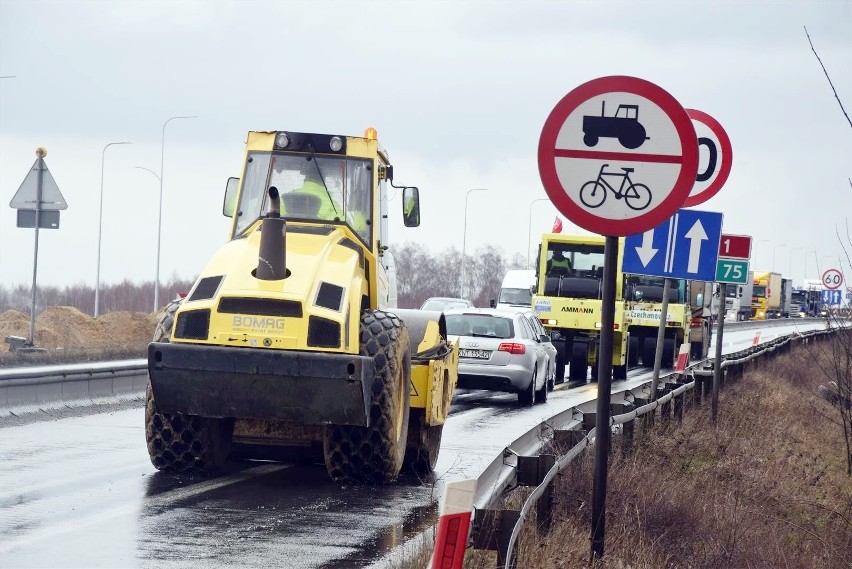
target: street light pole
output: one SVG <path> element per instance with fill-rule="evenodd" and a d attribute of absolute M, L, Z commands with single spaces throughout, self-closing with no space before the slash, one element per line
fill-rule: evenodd
<path fill-rule="evenodd" d="M 159 305 L 160 262 L 161 242 L 162 216 L 163 190 L 163 185 L 164 153 L 165 131 L 167 124 L 173 120 L 180 119 L 198 118 L 194 115 L 192 116 L 177 116 L 171 117 L 165 121 L 162 128 L 161 145 L 161 165 L 159 178 L 160 184 L 158 221 L 157 244 L 156 266 L 154 290 L 154 312 L 158 311 Z"/>
<path fill-rule="evenodd" d="M 117 145 L 133 144 L 130 142 L 123 141 L 119 142 L 112 142 L 105 145 L 102 152 L 102 163 L 100 187 L 99 212 L 98 237 L 97 254 L 96 281 L 94 308 L 93 314 L 96 319 L 99 315 L 99 299 L 100 277 L 101 252 L 102 234 L 103 191 L 104 185 L 104 174 L 105 152 L 110 146 Z"/>
<path fill-rule="evenodd" d="M 773 250 L 772 265 L 772 272 L 776 271 L 775 270 L 775 261 L 777 250 L 778 248 L 783 247 L 787 247 L 787 245 L 785 244 L 780 244 L 775 246 Z"/>
<path fill-rule="evenodd" d="M 767 239 L 761 239 L 756 242 L 755 247 L 754 256 L 755 254 L 755 264 L 759 266 L 757 252 L 757 248 L 762 242 L 771 243 L 771 241 Z"/>
<path fill-rule="evenodd" d="M 792 260 L 793 252 L 796 250 L 800 250 L 804 251 L 804 247 L 797 247 L 799 246 L 790 248 L 789 253 L 788 271 L 791 279 L 793 278 L 792 269 Z M 804 276 L 803 278 L 803 284 L 804 282 Z"/>
<path fill-rule="evenodd" d="M 530 261 L 531 239 L 531 232 L 532 214 L 533 204 L 537 202 L 548 201 L 549 203 L 550 199 L 548 198 L 539 198 L 531 201 L 529 208 L 529 217 L 528 236 L 527 259 L 527 268 L 531 267 L 530 266 Z"/>
<path fill-rule="evenodd" d="M 469 195 L 473 192 L 482 191 L 487 191 L 487 189 L 485 188 L 470 189 L 466 194 L 465 201 L 463 233 L 462 265 L 461 268 L 461 292 L 463 297 L 467 298 L 465 291 L 465 280 L 466 250 L 466 226 L 468 202 Z"/>

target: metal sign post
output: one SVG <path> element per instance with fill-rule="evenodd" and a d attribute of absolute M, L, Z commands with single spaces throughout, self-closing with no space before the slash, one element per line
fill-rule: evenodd
<path fill-rule="evenodd" d="M 664 281 L 660 320 L 658 331 L 651 387 L 650 401 L 655 401 L 657 396 L 658 384 L 659 377 L 664 344 L 665 331 L 667 319 L 670 289 L 671 289 L 671 279 L 666 278 Z"/>
<path fill-rule="evenodd" d="M 714 368 L 711 403 L 711 420 L 714 425 L 717 425 L 719 387 L 722 375 L 722 355 L 725 303 L 727 284 L 723 282 L 719 284 L 719 300 L 717 310 L 717 332 L 715 349 Z"/>
<path fill-rule="evenodd" d="M 618 249 L 618 236 L 606 236 L 604 254 L 604 268 L 602 290 L 601 330 L 598 363 L 598 391 L 596 411 L 594 480 L 593 485 L 592 534 L 592 553 L 598 558 L 603 557 L 605 533 L 605 507 L 609 449 L 610 445 L 611 431 L 609 423 L 610 417 L 612 358 L 613 351 Z"/>
<path fill-rule="evenodd" d="M 30 330 L 26 346 L 32 348 L 34 343 L 37 288 L 37 266 L 40 228 L 59 228 L 59 211 L 67 208 L 67 204 L 49 170 L 44 160 L 48 150 L 40 146 L 36 151 L 37 159 L 9 204 L 11 208 L 18 210 L 18 227 L 34 227 L 34 254 Z"/>
<path fill-rule="evenodd" d="M 34 254 L 32 288 L 30 330 L 27 343 L 28 346 L 34 346 L 36 306 L 37 286 L 37 264 L 39 239 L 40 217 L 41 218 L 44 163 L 43 159 L 46 154 L 46 149 L 39 147 L 36 152 L 37 157 L 37 172 L 34 237 Z"/>

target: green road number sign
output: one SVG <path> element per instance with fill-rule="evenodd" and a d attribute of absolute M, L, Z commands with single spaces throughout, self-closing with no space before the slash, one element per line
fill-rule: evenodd
<path fill-rule="evenodd" d="M 716 282 L 731 284 L 746 284 L 748 280 L 748 261 L 744 260 L 738 260 L 721 258 L 717 260 L 716 275 Z"/>

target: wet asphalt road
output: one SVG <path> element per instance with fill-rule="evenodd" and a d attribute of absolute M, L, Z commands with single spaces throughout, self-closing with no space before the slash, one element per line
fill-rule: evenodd
<path fill-rule="evenodd" d="M 426 481 L 404 476 L 395 484 L 384 486 L 358 486 L 329 482 L 324 466 L 260 462 L 232 462 L 224 474 L 213 478 L 158 473 L 150 464 L 145 446 L 143 405 L 57 420 L 35 419 L 31 422 L 7 427 L 0 419 L 0 567 L 279 567 L 333 569 L 368 566 L 400 544 L 434 524 L 444 482 L 476 476 L 510 442 L 546 418 L 596 396 L 596 384 L 551 393 L 548 403 L 518 409 L 516 396 L 480 392 L 458 392 L 447 424 L 436 474 Z M 749 344 L 754 331 L 727 332 L 723 344 L 727 353 Z M 640 383 L 648 375 L 647 370 L 634 370 L 626 384 Z M 765 340 L 783 332 L 780 328 L 764 334 Z"/>

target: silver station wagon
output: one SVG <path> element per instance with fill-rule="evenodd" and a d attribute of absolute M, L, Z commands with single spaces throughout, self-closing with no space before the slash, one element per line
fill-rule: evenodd
<path fill-rule="evenodd" d="M 526 406 L 546 401 L 548 386 L 547 354 L 540 338 L 526 317 L 519 312 L 480 308 L 445 310 L 448 336 L 460 338 L 458 387 L 516 393 L 520 404 Z"/>

